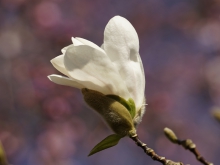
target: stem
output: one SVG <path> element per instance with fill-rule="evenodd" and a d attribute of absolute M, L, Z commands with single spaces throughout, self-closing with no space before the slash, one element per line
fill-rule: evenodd
<path fill-rule="evenodd" d="M 185 140 L 179 140 L 178 138 L 177 143 L 178 144 L 182 146 L 187 150 L 191 151 L 195 156 L 198 161 L 205 165 L 213 165 L 213 163 L 211 163 L 205 160 L 205 158 L 201 156 L 201 155 L 196 148 L 196 145 L 192 142 L 193 141 L 189 139 Z"/>
<path fill-rule="evenodd" d="M 178 138 L 174 132 L 170 129 L 168 128 L 164 128 L 164 132 L 166 136 L 172 143 L 177 144 L 182 146 L 187 150 L 191 151 L 195 156 L 198 161 L 205 165 L 213 165 L 213 163 L 211 163 L 205 160 L 204 157 L 202 157 L 196 148 L 196 146 L 191 139 L 182 140 L 178 139 Z"/>
<path fill-rule="evenodd" d="M 183 163 L 179 162 L 174 162 L 170 160 L 168 160 L 164 157 L 162 157 L 156 154 L 153 149 L 152 149 L 146 146 L 148 145 L 140 141 L 139 136 L 138 138 L 137 134 L 134 135 L 129 137 L 138 145 L 136 146 L 138 146 L 142 148 L 146 154 L 152 158 L 152 159 L 161 163 L 164 165 L 184 165 Z"/>

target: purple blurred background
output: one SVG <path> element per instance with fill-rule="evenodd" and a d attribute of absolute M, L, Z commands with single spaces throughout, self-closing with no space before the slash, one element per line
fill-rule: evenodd
<path fill-rule="evenodd" d="M 91 157 L 87 157 L 90 150 L 100 141 L 108 135 L 112 133 L 99 116 L 86 106 L 79 90 L 69 87 L 56 85 L 47 79 L 47 75 L 58 73 L 51 65 L 50 60 L 61 54 L 60 50 L 71 43 L 71 36 L 85 38 L 99 45 L 103 43 L 103 31 L 109 19 L 116 15 L 120 15 L 128 19 L 136 29 L 140 40 L 140 52 L 145 69 L 146 83 L 146 97 L 148 105 L 146 113 L 138 129 L 139 137 L 159 154 L 175 161 L 181 161 L 185 164 L 199 165 L 192 154 L 184 149 L 169 142 L 163 134 L 163 128 L 168 127 L 174 130 L 181 139 L 190 138 L 197 144 L 197 148 L 206 159 L 216 164 L 219 163 L 220 147 L 220 124 L 211 117 L 211 107 L 220 105 L 220 1 L 216 0 L 92 0 L 88 1 L 84 0 L 0 0 L 0 7 L 0 131 L 0 138 L 6 151 L 10 164 L 17 165 L 120 165 L 140 165 L 144 164 L 157 165 L 161 164 L 152 160 L 128 138 L 122 139 L 117 146 L 99 153 Z"/>

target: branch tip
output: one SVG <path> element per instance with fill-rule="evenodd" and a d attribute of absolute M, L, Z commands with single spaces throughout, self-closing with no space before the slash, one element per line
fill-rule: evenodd
<path fill-rule="evenodd" d="M 213 164 L 205 160 L 204 157 L 202 157 L 196 148 L 196 143 L 195 145 L 191 139 L 182 140 L 178 139 L 174 132 L 170 129 L 169 128 L 165 128 L 164 131 L 165 134 L 168 139 L 172 142 L 182 146 L 183 147 L 187 150 L 191 151 L 195 156 L 197 160 L 203 164 L 204 165 L 213 165 Z M 175 165 L 173 164 L 166 164 L 169 165 Z M 219 112 L 219 118 L 220 116 L 220 110 Z"/>
<path fill-rule="evenodd" d="M 135 142 L 137 146 L 141 147 L 147 155 L 151 157 L 152 159 L 161 163 L 164 165 L 184 165 L 183 163 L 179 162 L 174 162 L 170 160 L 166 160 L 166 158 L 161 156 L 157 155 L 154 150 L 148 147 L 147 144 L 146 144 L 141 141 L 140 140 L 137 135 L 135 136 L 130 136 L 131 139 Z"/>
<path fill-rule="evenodd" d="M 178 139 L 175 133 L 170 129 L 166 127 L 165 129 L 164 127 L 164 132 L 166 136 L 170 141 L 174 143 L 178 143 Z"/>

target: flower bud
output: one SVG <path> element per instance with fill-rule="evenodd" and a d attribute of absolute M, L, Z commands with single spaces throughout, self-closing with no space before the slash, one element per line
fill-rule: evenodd
<path fill-rule="evenodd" d="M 121 104 L 117 101 L 105 96 L 105 95 L 97 91 L 88 89 L 87 88 L 83 88 L 82 91 L 83 96 L 84 94 L 84 99 L 87 104 L 101 115 L 107 123 L 115 133 L 121 136 L 131 136 L 135 134 L 136 132 L 135 128 L 133 124 L 132 118 L 128 110 Z"/>
<path fill-rule="evenodd" d="M 185 149 L 192 149 L 196 148 L 196 146 L 192 141 L 191 139 L 186 139 L 188 140 L 184 140 L 182 144 Z"/>
<path fill-rule="evenodd" d="M 178 139 L 174 132 L 170 129 L 166 127 L 165 129 L 164 127 L 164 132 L 167 138 L 174 143 L 177 143 Z"/>

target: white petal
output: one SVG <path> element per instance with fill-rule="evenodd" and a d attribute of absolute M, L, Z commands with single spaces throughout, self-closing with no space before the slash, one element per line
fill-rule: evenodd
<path fill-rule="evenodd" d="M 77 82 L 72 80 L 69 78 L 59 75 L 51 74 L 53 75 L 49 75 L 48 78 L 53 82 L 57 84 L 62 85 L 69 86 L 81 89 L 81 88 L 85 88 L 83 85 Z"/>
<path fill-rule="evenodd" d="M 110 58 L 115 64 L 122 77 L 125 82 L 127 87 L 133 98 L 136 104 L 137 109 L 140 109 L 144 98 L 145 81 L 143 68 L 139 53 L 139 42 L 137 34 L 135 30 L 128 20 L 127 22 L 125 18 L 118 16 L 114 16 L 108 23 L 105 29 L 104 34 L 104 49 Z"/>
<path fill-rule="evenodd" d="M 85 45 L 91 46 L 92 47 L 101 51 L 103 51 L 103 49 L 99 47 L 99 46 L 92 42 L 88 40 L 82 38 L 76 37 L 75 39 L 79 41 Z"/>
<path fill-rule="evenodd" d="M 70 45 L 65 47 L 62 49 L 61 50 L 61 51 L 64 55 L 66 51 L 69 47 L 74 46 L 83 45 L 83 43 L 82 43 L 78 40 L 76 40 L 73 36 L 71 39 L 73 43 L 73 44 Z"/>
<path fill-rule="evenodd" d="M 53 75 L 49 75 L 48 78 L 53 82 L 57 84 L 62 85 L 69 86 L 81 89 L 84 88 L 97 89 L 98 92 L 99 90 L 101 88 L 92 82 L 90 81 L 79 81 L 75 79 L 73 79 L 59 75 L 51 74 Z"/>
<path fill-rule="evenodd" d="M 80 41 L 73 37 L 71 39 L 73 43 L 74 46 L 83 45 L 85 44 L 81 42 Z"/>
<path fill-rule="evenodd" d="M 68 73 L 65 68 L 64 63 L 64 55 L 59 55 L 61 56 L 58 56 L 51 60 L 52 65 L 59 71 L 64 74 L 68 76 Z"/>
<path fill-rule="evenodd" d="M 95 89 L 93 88 L 95 87 L 89 87 L 87 88 L 93 89 L 101 92 L 105 94 L 116 94 L 127 99 L 130 97 L 129 93 L 126 87 L 117 70 L 114 65 L 109 58 L 104 52 L 94 48 L 87 45 L 79 45 L 81 46 L 77 46 L 69 48 L 65 54 L 64 59 L 64 65 L 70 76 L 78 81 L 82 81 L 83 86 L 84 85 L 83 81 L 92 82 L 96 85 Z"/>
<path fill-rule="evenodd" d="M 104 42 L 100 47 L 104 50 Z"/>
<path fill-rule="evenodd" d="M 69 49 L 69 47 L 74 45 L 72 44 L 70 45 L 69 45 L 61 49 L 61 52 L 64 54 L 66 51 L 68 47 Z"/>
<path fill-rule="evenodd" d="M 113 61 L 118 60 L 120 54 L 118 53 L 122 53 L 121 57 L 122 56 L 126 56 L 126 58 L 130 59 L 135 61 L 136 59 L 137 54 L 139 51 L 139 40 L 136 32 L 134 28 L 130 23 L 129 21 L 128 21 L 124 18 L 119 16 L 115 16 L 110 20 L 106 26 L 104 33 L 104 49 L 108 51 L 108 54 L 110 54 L 110 57 Z"/>
<path fill-rule="evenodd" d="M 140 64 L 141 63 L 137 62 L 130 61 L 123 65 L 124 64 L 121 64 L 122 68 L 120 74 L 121 72 L 122 77 L 125 77 L 125 82 L 130 93 L 136 104 L 137 112 L 142 106 L 142 105 L 144 98 L 145 83 L 145 79 L 142 71 L 140 65 Z"/>
<path fill-rule="evenodd" d="M 145 109 L 146 106 L 145 97 L 142 103 L 142 107 L 141 105 L 140 109 L 138 109 L 135 116 L 133 120 L 135 126 L 137 126 L 142 120 L 143 114 L 144 116 L 145 111 L 146 107 Z"/>

